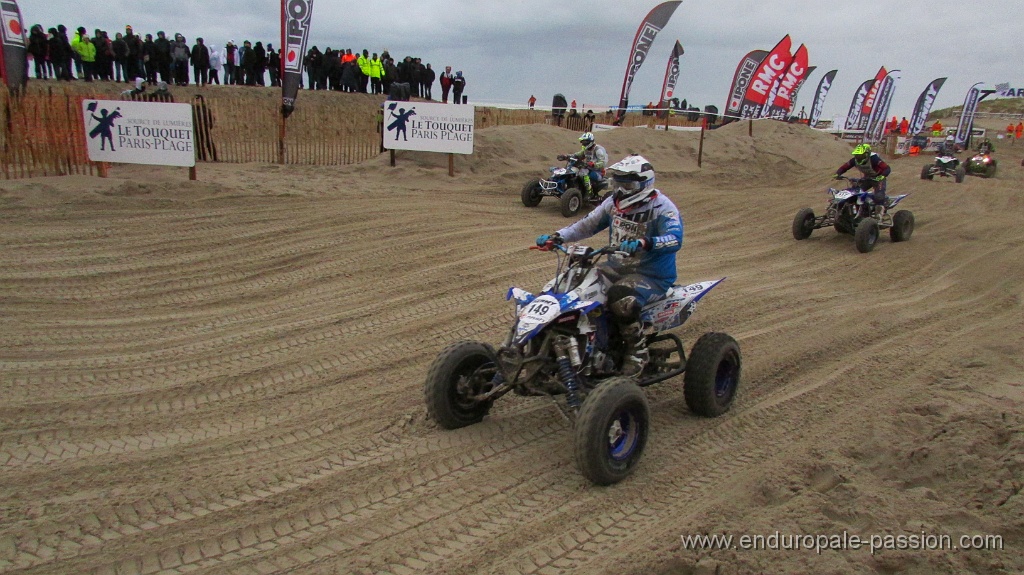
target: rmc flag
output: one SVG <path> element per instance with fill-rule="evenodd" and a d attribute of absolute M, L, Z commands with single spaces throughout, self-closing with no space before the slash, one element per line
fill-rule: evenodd
<path fill-rule="evenodd" d="M 808 126 L 813 128 L 817 123 L 821 115 L 825 99 L 833 81 L 837 73 L 837 70 L 833 70 L 825 74 L 820 81 L 812 103 Z"/>
<path fill-rule="evenodd" d="M 681 43 L 677 40 L 669 58 L 661 95 L 661 103 L 666 102 L 673 98 L 676 84 L 679 73 L 679 60 L 684 51 Z"/>
<path fill-rule="evenodd" d="M 3 21 L 3 30 L 0 36 L 2 40 L 3 56 L 0 60 L 0 75 L 11 91 L 18 90 L 24 86 L 28 79 L 26 42 L 19 8 L 15 0 L 1 0 L 0 5 Z"/>
<path fill-rule="evenodd" d="M 746 91 L 742 105 L 740 116 L 744 118 L 759 118 L 771 91 L 779 78 L 786 70 L 792 61 L 790 36 L 787 34 L 773 49 L 759 65 L 755 75 Z"/>
<path fill-rule="evenodd" d="M 771 101 L 764 116 L 771 118 L 785 120 L 792 108 L 796 93 L 813 68 L 808 66 L 808 50 L 802 43 L 795 53 L 786 73 L 781 76 L 778 82 L 774 97 Z"/>
<path fill-rule="evenodd" d="M 933 80 L 922 92 L 919 97 L 914 108 L 911 119 L 909 123 L 908 134 L 913 135 L 917 134 L 923 129 L 931 108 L 938 93 L 947 78 L 944 77 Z"/>
<path fill-rule="evenodd" d="M 650 11 L 640 25 L 635 37 L 621 92 L 619 106 L 614 124 L 620 125 L 625 115 L 628 104 L 628 95 L 635 76 L 645 59 L 658 32 L 664 28 L 671 16 L 682 0 L 674 0 L 660 4 Z"/>
<path fill-rule="evenodd" d="M 282 0 L 282 37 L 281 46 L 285 47 L 281 58 L 282 74 L 282 114 L 286 119 L 294 109 L 295 101 L 302 78 L 303 59 L 306 51 L 313 0 Z"/>
<path fill-rule="evenodd" d="M 864 100 L 860 118 L 860 122 L 857 128 L 863 130 L 867 128 L 867 124 L 874 106 L 876 102 L 878 93 L 888 72 L 884 66 L 881 66 L 874 79 L 874 83 L 868 92 Z"/>

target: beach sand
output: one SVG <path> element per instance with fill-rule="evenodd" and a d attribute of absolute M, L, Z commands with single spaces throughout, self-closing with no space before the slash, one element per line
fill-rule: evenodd
<path fill-rule="evenodd" d="M 482 423 L 456 431 L 440 430 L 424 416 L 423 384 L 430 361 L 448 344 L 465 338 L 498 344 L 510 325 L 509 285 L 536 291 L 554 272 L 554 256 L 527 250 L 537 236 L 568 224 L 552 198 L 531 209 L 520 204 L 520 188 L 576 147 L 576 133 L 545 125 L 480 129 L 472 156 L 456 156 L 454 178 L 443 154 L 399 152 L 393 169 L 386 156 L 344 167 L 200 164 L 193 182 L 185 169 L 115 164 L 107 179 L 80 176 L 0 181 L 0 574 L 217 573 L 596 573 L 733 574 L 756 573 L 1019 573 L 1024 571 L 1024 334 L 1023 146 L 999 142 L 997 179 L 919 179 L 928 157 L 893 159 L 889 194 L 911 193 L 901 206 L 914 211 L 917 227 L 910 242 L 892 243 L 884 233 L 873 253 L 859 254 L 850 238 L 827 228 L 798 243 L 789 230 L 798 208 L 824 209 L 830 173 L 850 156 L 849 144 L 793 124 L 734 124 L 707 133 L 702 169 L 695 166 L 699 133 L 623 129 L 597 134 L 613 160 L 640 151 L 656 166 L 658 186 L 682 209 L 686 240 L 677 258 L 680 283 L 727 277 L 678 332 L 688 348 L 706 331 L 726 331 L 739 341 L 743 356 L 742 388 L 733 410 L 718 419 L 696 418 L 684 406 L 681 377 L 647 388 L 653 419 L 648 448 L 633 477 L 609 488 L 592 487 L 574 467 L 569 426 L 547 399 L 506 395 Z M 741 535 L 906 536 L 1001 536 L 1004 550 L 752 550 L 738 548 Z M 682 535 L 732 534 L 734 550 L 686 549 Z"/>

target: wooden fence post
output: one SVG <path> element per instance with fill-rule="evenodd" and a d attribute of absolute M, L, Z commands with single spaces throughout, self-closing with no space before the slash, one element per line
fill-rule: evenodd
<path fill-rule="evenodd" d="M 705 132 L 707 124 L 706 117 L 702 119 L 700 135 L 698 153 L 697 164 L 699 168 L 702 167 L 702 155 L 704 142 Z"/>

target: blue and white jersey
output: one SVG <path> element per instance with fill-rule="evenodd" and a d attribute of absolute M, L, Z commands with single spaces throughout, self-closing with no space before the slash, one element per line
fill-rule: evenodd
<path fill-rule="evenodd" d="M 633 239 L 646 239 L 651 249 L 639 251 L 636 255 L 626 258 L 611 256 L 608 261 L 611 265 L 621 268 L 627 273 L 635 273 L 671 284 L 677 277 L 675 257 L 683 242 L 683 221 L 678 209 L 665 195 L 655 191 L 651 201 L 626 213 L 619 213 L 614 204 L 614 199 L 611 195 L 589 214 L 573 224 L 558 231 L 559 235 L 567 242 L 576 242 L 592 236 L 605 229 L 609 229 L 609 245 L 617 245 L 623 241 Z"/>

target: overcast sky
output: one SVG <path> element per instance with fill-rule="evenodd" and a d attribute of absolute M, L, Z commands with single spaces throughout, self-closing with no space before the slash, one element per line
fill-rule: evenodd
<path fill-rule="evenodd" d="M 856 88 L 883 66 L 901 71 L 889 114 L 909 117 L 919 93 L 936 77 L 949 77 L 935 103 L 935 109 L 961 104 L 968 89 L 977 82 L 1024 87 L 1024 11 L 1019 0 L 1000 0 L 979 5 L 941 0 L 777 0 L 766 2 L 743 0 L 684 0 L 656 39 L 631 89 L 630 104 L 658 101 L 670 52 L 677 39 L 684 47 L 676 93 L 693 105 L 723 107 L 739 59 L 753 49 L 769 50 L 788 32 L 795 48 L 806 43 L 814 70 L 800 92 L 795 109 L 810 105 L 818 81 L 828 70 L 839 69 L 822 117 L 845 116 Z M 470 102 L 524 104 L 532 93 L 541 105 L 550 105 L 553 94 L 560 93 L 586 107 L 617 105 L 637 26 L 659 0 L 601 0 L 558 2 L 527 0 L 506 3 L 493 0 L 313 0 L 311 45 L 379 52 L 386 48 L 397 60 L 410 54 L 441 70 L 446 64 L 464 72 Z M 99 0 L 83 4 L 80 0 L 19 0 L 25 24 L 108 30 L 111 36 L 129 23 L 137 33 L 184 33 L 190 44 L 200 35 L 211 45 L 222 47 L 229 40 L 280 44 L 280 2 L 272 0 Z"/>

